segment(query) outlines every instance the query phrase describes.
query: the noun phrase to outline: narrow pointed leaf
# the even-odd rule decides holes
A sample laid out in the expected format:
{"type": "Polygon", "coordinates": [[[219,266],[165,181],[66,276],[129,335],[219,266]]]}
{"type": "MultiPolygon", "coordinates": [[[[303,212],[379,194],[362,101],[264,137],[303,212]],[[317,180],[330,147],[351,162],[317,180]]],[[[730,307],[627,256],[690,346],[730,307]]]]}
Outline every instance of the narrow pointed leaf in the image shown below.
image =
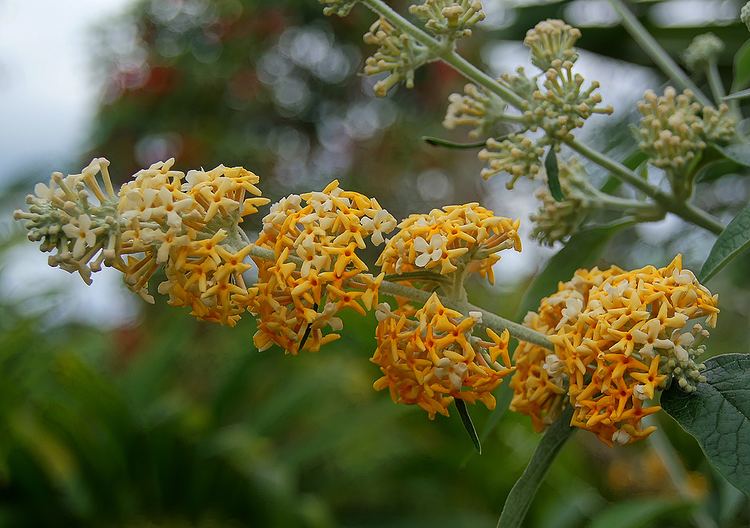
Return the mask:
{"type": "Polygon", "coordinates": [[[719,236],[711,250],[699,274],[702,282],[706,282],[710,279],[739,254],[750,248],[750,205],[744,208],[730,223],[719,236]]]}
{"type": "Polygon", "coordinates": [[[487,141],[480,141],[468,143],[461,143],[455,142],[441,138],[429,136],[423,136],[422,140],[432,146],[456,149],[472,149],[484,147],[487,141]]]}
{"type": "Polygon", "coordinates": [[[695,393],[684,393],[675,383],[661,396],[661,407],[697,440],[712,466],[731,483],[746,494],[750,494],[750,354],[727,354],[713,357],[705,362],[706,369],[703,373],[708,381],[699,384],[695,393]]]}
{"type": "Polygon", "coordinates": [[[551,194],[556,201],[562,201],[565,197],[563,193],[559,179],[559,168],[556,154],[554,148],[551,146],[545,159],[545,168],[547,175],[548,186],[551,194]]]}
{"type": "Polygon", "coordinates": [[[750,144],[740,143],[722,147],[715,145],[711,145],[711,149],[716,151],[727,159],[731,160],[745,167],[750,167],[750,144]]]}
{"type": "Polygon", "coordinates": [[[589,524],[589,528],[640,528],[648,526],[659,526],[657,521],[661,519],[674,521],[676,516],[681,513],[686,514],[690,509],[692,505],[688,502],[676,499],[660,498],[639,498],[616,503],[595,517],[589,524]]]}
{"type": "Polygon", "coordinates": [[[481,443],[478,435],[472,421],[465,403],[463,400],[456,398],[454,401],[463,425],[471,439],[477,452],[481,455],[481,443]]]}
{"type": "Polygon", "coordinates": [[[750,97],[750,89],[747,89],[724,96],[723,100],[727,101],[732,100],[737,100],[744,99],[750,97]]]}
{"type": "Polygon", "coordinates": [[[738,90],[747,86],[750,82],[750,39],[736,52],[734,59],[734,78],[732,84],[732,90],[738,90]]]}

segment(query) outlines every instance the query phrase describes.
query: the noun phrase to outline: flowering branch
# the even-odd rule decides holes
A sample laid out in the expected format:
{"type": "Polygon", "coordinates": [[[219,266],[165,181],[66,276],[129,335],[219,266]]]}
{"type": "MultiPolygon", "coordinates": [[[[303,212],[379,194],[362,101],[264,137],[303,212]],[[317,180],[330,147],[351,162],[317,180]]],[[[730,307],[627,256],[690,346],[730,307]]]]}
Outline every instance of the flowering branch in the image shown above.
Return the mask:
{"type": "MultiPolygon", "coordinates": [[[[497,81],[459,55],[452,44],[448,46],[419,28],[400,15],[381,0],[360,0],[363,4],[375,13],[387,20],[400,31],[424,45],[434,56],[444,61],[469,80],[501,98],[519,111],[524,108],[525,101],[508,86],[497,81]]],[[[665,210],[713,233],[718,234],[724,229],[723,224],[710,215],[682,199],[673,196],[660,190],[617,161],[577,140],[570,135],[562,138],[562,142],[572,149],[596,164],[610,171],[612,175],[642,192],[651,198],[665,210]]],[[[661,49],[659,63],[666,66],[671,63],[679,74],[687,83],[681,82],[681,87],[694,85],[661,49]]],[[[710,104],[707,98],[696,88],[692,90],[703,104],[710,104]]],[[[640,28],[639,35],[646,32],[635,20],[640,28]]]]}

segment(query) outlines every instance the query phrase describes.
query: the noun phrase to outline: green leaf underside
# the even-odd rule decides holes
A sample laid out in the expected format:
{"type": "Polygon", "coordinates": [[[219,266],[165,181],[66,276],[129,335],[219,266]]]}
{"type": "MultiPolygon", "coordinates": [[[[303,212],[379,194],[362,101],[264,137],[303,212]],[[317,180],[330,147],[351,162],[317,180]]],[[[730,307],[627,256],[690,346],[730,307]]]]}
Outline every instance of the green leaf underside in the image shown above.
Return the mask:
{"type": "Polygon", "coordinates": [[[703,373],[707,379],[706,383],[699,384],[696,392],[690,394],[683,392],[675,383],[661,396],[661,405],[686,431],[696,438],[712,466],[732,484],[746,494],[750,494],[750,354],[727,354],[713,357],[705,362],[706,369],[703,373]]]}
{"type": "Polygon", "coordinates": [[[463,425],[469,435],[476,450],[481,455],[481,443],[478,435],[472,421],[465,403],[463,400],[456,398],[454,401],[463,425]]]}
{"type": "Polygon", "coordinates": [[[731,159],[723,159],[708,163],[699,169],[696,176],[696,181],[701,183],[712,182],[720,178],[729,174],[734,174],[743,171],[743,165],[742,165],[731,159]]]}
{"type": "Polygon", "coordinates": [[[750,247],[750,205],[744,208],[729,224],[719,236],[711,250],[707,259],[703,265],[699,275],[702,282],[706,282],[710,279],[738,255],[750,247]]]}
{"type": "Polygon", "coordinates": [[[554,148],[551,146],[545,159],[545,168],[547,175],[548,186],[551,194],[556,201],[562,201],[565,197],[563,193],[559,179],[559,168],[556,154],[554,148]]]}
{"type": "Polygon", "coordinates": [[[536,277],[528,288],[521,303],[516,319],[522,319],[528,311],[537,309],[540,300],[556,291],[558,282],[570,280],[579,268],[592,266],[596,263],[603,252],[607,244],[617,231],[632,224],[623,222],[622,223],[603,225],[581,231],[572,236],[566,245],[550,259],[545,267],[536,277]]]}
{"type": "Polygon", "coordinates": [[[732,90],[739,90],[750,84],[750,40],[748,40],[738,51],[735,55],[734,62],[734,77],[732,85],[732,90]]]}
{"type": "Polygon", "coordinates": [[[611,506],[595,517],[588,528],[641,528],[649,526],[656,526],[655,521],[669,516],[671,521],[674,522],[674,514],[691,509],[691,504],[680,500],[657,498],[644,498],[620,502],[611,506]]]}
{"type": "Polygon", "coordinates": [[[739,143],[722,147],[715,145],[711,145],[712,149],[716,150],[728,159],[733,161],[745,167],[750,167],[750,144],[739,143]]]}

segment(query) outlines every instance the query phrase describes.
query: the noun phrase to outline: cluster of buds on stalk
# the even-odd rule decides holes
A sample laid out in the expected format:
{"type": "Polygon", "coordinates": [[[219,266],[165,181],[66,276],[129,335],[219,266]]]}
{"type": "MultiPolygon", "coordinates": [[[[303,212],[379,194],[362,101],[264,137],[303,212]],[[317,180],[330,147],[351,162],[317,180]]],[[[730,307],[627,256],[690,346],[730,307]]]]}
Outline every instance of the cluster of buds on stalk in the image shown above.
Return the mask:
{"type": "Polygon", "coordinates": [[[122,228],[117,211],[118,198],[114,191],[108,170],[109,163],[104,157],[94,160],[78,174],[63,176],[59,171],[52,174],[49,184],[39,183],[35,186],[34,193],[27,196],[28,211],[17,210],[14,215],[16,219],[25,221],[29,241],[41,242],[40,250],[51,253],[48,261],[51,266],[60,268],[71,273],[78,273],[87,284],[92,282],[91,273],[101,270],[103,264],[114,267],[122,266],[122,261],[118,258],[117,251],[122,228]],[[100,174],[104,189],[97,180],[100,174]]]}
{"type": "Polygon", "coordinates": [[[571,281],[560,284],[558,292],[542,300],[539,311],[526,316],[526,324],[549,335],[555,351],[543,351],[534,346],[521,345],[516,352],[517,378],[511,382],[515,395],[511,408],[530,415],[537,430],[544,428],[566,403],[575,408],[571,425],[594,432],[605,444],[627,444],[645,437],[653,431],[653,427],[642,427],[642,418],[659,410],[660,406],[648,403],[673,380],[686,392],[694,391],[697,383],[706,381],[700,373],[704,366],[696,361],[704,349],[701,342],[709,335],[700,323],[689,325],[689,320],[704,319],[708,326],[716,326],[718,298],[701,285],[690,271],[683,269],[680,255],[667,266],[659,269],[651,266],[627,272],[615,267],[605,270],[579,270],[571,281]]]}
{"type": "Polygon", "coordinates": [[[735,120],[726,104],[722,104],[718,108],[701,105],[689,89],[679,94],[673,87],[667,87],[663,96],[657,96],[651,89],[645,93],[643,101],[639,102],[638,109],[642,117],[636,133],[640,148],[649,155],[651,162],[656,166],[666,171],[675,195],[685,198],[691,196],[693,183],[692,164],[710,143],[723,143],[728,141],[735,135],[735,120]]]}
{"type": "Polygon", "coordinates": [[[577,232],[591,211],[594,204],[601,199],[597,190],[590,185],[582,166],[573,158],[569,162],[560,163],[558,178],[565,198],[557,201],[551,194],[547,185],[540,187],[535,194],[540,203],[539,209],[529,216],[533,224],[532,238],[547,246],[551,246],[559,241],[563,241],[577,232]]]}
{"type": "Polygon", "coordinates": [[[331,16],[335,15],[341,17],[348,16],[354,6],[359,0],[319,0],[323,6],[323,13],[327,16],[331,16]]]}
{"type": "Polygon", "coordinates": [[[464,94],[454,93],[449,96],[449,105],[443,123],[444,128],[451,130],[459,126],[475,127],[467,134],[473,138],[482,138],[494,135],[499,131],[504,131],[507,127],[504,121],[507,104],[494,94],[489,93],[473,84],[469,83],[464,88],[464,94]]]}
{"type": "Polygon", "coordinates": [[[472,36],[471,27],[485,18],[481,0],[425,0],[423,4],[410,6],[410,12],[423,20],[426,28],[438,37],[443,37],[451,40],[472,36]]]}
{"type": "Polygon", "coordinates": [[[486,179],[501,173],[508,173],[511,178],[506,186],[511,189],[520,177],[539,178],[543,172],[541,159],[547,148],[559,149],[560,142],[572,140],[574,130],[583,127],[587,119],[596,114],[610,114],[613,108],[601,105],[602,99],[598,92],[599,83],[595,81],[584,87],[585,79],[572,71],[578,56],[574,46],[581,32],[559,20],[547,20],[540,23],[528,32],[524,42],[530,50],[533,64],[541,70],[540,74],[529,77],[523,68],[518,68],[515,74],[505,74],[497,81],[520,98],[520,115],[504,114],[483,92],[476,89],[463,95],[453,93],[445,123],[450,128],[458,123],[476,127],[473,133],[480,133],[499,121],[506,121],[515,128],[515,132],[500,140],[489,138],[484,149],[479,154],[479,158],[488,164],[481,174],[486,179]],[[541,130],[545,133],[539,137],[532,137],[526,133],[541,130]]]}
{"type": "Polygon", "coordinates": [[[380,17],[370,28],[364,36],[364,43],[371,45],[378,46],[378,50],[366,60],[364,70],[365,75],[371,75],[388,74],[385,78],[378,81],[374,86],[375,95],[382,97],[386,95],[389,90],[399,82],[404,82],[407,88],[413,88],[415,70],[431,59],[431,54],[425,46],[401,32],[385,19],[380,17]]]}
{"type": "Polygon", "coordinates": [[[695,72],[698,72],[703,70],[712,63],[715,63],[725,47],[721,39],[712,33],[705,33],[695,37],[684,53],[683,57],[688,68],[695,72]]]}

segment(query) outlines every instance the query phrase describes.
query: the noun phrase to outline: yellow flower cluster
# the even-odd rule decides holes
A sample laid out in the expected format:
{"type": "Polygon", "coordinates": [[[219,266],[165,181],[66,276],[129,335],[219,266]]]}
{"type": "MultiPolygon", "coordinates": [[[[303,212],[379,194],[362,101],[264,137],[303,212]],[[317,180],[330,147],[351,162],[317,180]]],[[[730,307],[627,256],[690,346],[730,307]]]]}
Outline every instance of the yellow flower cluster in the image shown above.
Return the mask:
{"type": "Polygon", "coordinates": [[[121,186],[118,210],[124,230],[119,255],[127,256],[122,269],[129,287],[151,302],[153,298],[148,292],[148,281],[160,266],[164,267],[167,280],[158,285],[159,292],[169,296],[170,305],[191,307],[193,316],[201,319],[234,325],[246,309],[248,293],[242,274],[251,267],[243,262],[249,251],[239,224],[244,216],[257,212],[257,207],[268,203],[256,186],[259,180],[256,175],[240,167],[228,168],[221,165],[210,171],[192,170],[186,174],[172,169],[174,158],[138,172],[133,180],[121,186]]]}
{"type": "Polygon", "coordinates": [[[388,241],[377,263],[385,273],[404,273],[422,270],[436,270],[442,275],[458,272],[476,272],[494,282],[492,265],[501,259],[497,252],[507,249],[521,250],[521,243],[518,233],[520,221],[496,216],[492,211],[473,203],[450,206],[432,210],[429,214],[412,214],[398,225],[400,231],[388,241]]]}
{"type": "Polygon", "coordinates": [[[268,203],[256,186],[259,180],[256,175],[240,167],[228,168],[221,165],[210,171],[194,170],[184,173],[173,169],[174,159],[157,163],[139,172],[115,194],[108,171],[109,162],[104,157],[93,160],[81,173],[65,177],[54,172],[49,186],[38,183],[35,195],[28,197],[30,212],[16,211],[16,218],[26,220],[30,240],[43,240],[41,250],[56,252],[50,258],[50,264],[80,274],[86,282],[91,282],[91,273],[99,270],[103,264],[121,271],[129,288],[149,302],[155,301],[148,289],[150,279],[162,267],[168,279],[159,285],[158,292],[169,296],[170,305],[191,307],[193,315],[201,319],[234,325],[247,306],[248,290],[241,274],[251,267],[243,262],[250,250],[244,233],[239,226],[244,216],[257,212],[257,207],[268,203]],[[104,186],[103,190],[96,179],[100,172],[104,186]]]}
{"type": "Polygon", "coordinates": [[[448,416],[448,406],[457,398],[471,404],[480,401],[489,409],[494,409],[496,402],[492,392],[512,370],[508,353],[509,334],[507,330],[499,335],[487,329],[488,341],[472,335],[474,326],[481,321],[481,313],[471,313],[469,317],[443,306],[437,295],[433,294],[421,309],[414,311],[408,304],[393,311],[385,304],[378,306],[377,348],[371,361],[379,366],[384,375],[373,384],[376,391],[388,388],[394,402],[419,405],[433,419],[437,413],[448,416]]]}
{"type": "Polygon", "coordinates": [[[275,343],[291,354],[296,354],[301,350],[317,351],[322,345],[338,338],[342,324],[336,313],[348,307],[363,315],[377,303],[377,291],[384,274],[375,277],[365,273],[369,269],[356,253],[366,247],[365,238],[369,237],[374,245],[384,242],[384,236],[395,228],[396,220],[373,199],[340,188],[334,180],[323,191],[289,196],[274,204],[264,220],[264,227],[255,245],[274,251],[275,260],[255,259],[258,266],[258,281],[254,290],[250,310],[258,317],[258,329],[253,341],[261,351],[275,343]]]}
{"type": "Polygon", "coordinates": [[[613,267],[608,270],[579,270],[571,281],[559,285],[558,293],[542,301],[539,314],[527,316],[529,326],[548,333],[555,347],[554,353],[541,351],[527,344],[520,346],[516,354],[518,373],[512,383],[515,393],[512,408],[530,415],[537,429],[543,427],[557,411],[557,400],[564,389],[574,410],[571,425],[592,431],[606,444],[626,444],[645,437],[653,431],[653,427],[642,428],[641,419],[661,409],[656,405],[647,404],[671,377],[686,391],[695,390],[695,384],[704,380],[700,373],[703,367],[694,361],[705,349],[700,343],[709,334],[698,323],[686,332],[688,320],[704,318],[709,326],[714,326],[718,313],[718,299],[699,283],[690,271],[682,269],[681,256],[664,268],[647,267],[629,272],[613,267]]]}

